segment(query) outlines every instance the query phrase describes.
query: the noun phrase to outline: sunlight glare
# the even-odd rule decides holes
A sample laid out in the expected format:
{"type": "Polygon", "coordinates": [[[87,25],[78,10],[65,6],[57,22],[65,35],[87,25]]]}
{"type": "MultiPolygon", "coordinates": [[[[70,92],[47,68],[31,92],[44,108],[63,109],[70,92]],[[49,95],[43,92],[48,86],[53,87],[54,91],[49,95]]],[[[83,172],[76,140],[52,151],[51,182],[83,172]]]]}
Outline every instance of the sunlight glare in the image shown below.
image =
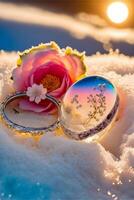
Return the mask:
{"type": "Polygon", "coordinates": [[[123,22],[127,19],[128,15],[128,8],[126,4],[122,2],[118,1],[116,2],[114,2],[109,5],[107,9],[107,15],[112,22],[119,24],[123,22]]]}

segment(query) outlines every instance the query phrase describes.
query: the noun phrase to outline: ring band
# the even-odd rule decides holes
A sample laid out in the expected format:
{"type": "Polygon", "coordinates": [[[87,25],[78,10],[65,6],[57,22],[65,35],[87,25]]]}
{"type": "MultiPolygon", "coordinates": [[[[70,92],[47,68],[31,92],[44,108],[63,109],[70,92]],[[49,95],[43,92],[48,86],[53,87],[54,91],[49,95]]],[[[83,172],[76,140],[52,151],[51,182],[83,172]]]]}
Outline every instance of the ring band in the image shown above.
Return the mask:
{"type": "MultiPolygon", "coordinates": [[[[26,92],[19,92],[17,93],[16,93],[12,95],[7,97],[1,104],[1,116],[4,121],[5,121],[6,125],[20,132],[24,132],[31,135],[40,135],[44,134],[44,130],[46,132],[54,130],[58,125],[59,124],[59,120],[57,117],[57,119],[54,123],[47,127],[38,127],[40,128],[29,127],[23,126],[16,123],[15,123],[10,119],[9,118],[6,113],[5,110],[8,104],[17,99],[23,97],[27,97],[26,92]]],[[[53,97],[48,94],[46,94],[46,99],[47,99],[54,103],[58,109],[58,113],[59,112],[60,106],[60,102],[53,97]]]]}

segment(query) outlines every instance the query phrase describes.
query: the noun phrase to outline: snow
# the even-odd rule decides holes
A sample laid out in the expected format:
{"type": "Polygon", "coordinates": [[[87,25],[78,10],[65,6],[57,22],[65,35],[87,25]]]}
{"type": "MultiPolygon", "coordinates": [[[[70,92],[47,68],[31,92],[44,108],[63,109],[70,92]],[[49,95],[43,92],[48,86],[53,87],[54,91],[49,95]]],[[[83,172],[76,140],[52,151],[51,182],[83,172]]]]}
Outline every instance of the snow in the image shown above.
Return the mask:
{"type": "MultiPolygon", "coordinates": [[[[69,139],[64,136],[56,136],[55,133],[49,133],[43,136],[39,142],[35,142],[32,138],[26,138],[18,136],[14,136],[12,132],[1,123],[0,128],[0,199],[3,200],[11,199],[16,200],[72,200],[76,199],[81,200],[129,200],[134,199],[134,192],[133,188],[134,178],[134,124],[133,120],[134,116],[134,86],[134,58],[123,55],[116,52],[112,52],[108,54],[97,54],[88,57],[87,62],[89,66],[88,74],[100,74],[105,76],[114,81],[117,86],[120,87],[125,94],[126,99],[126,103],[124,111],[122,115],[109,132],[99,142],[93,142],[88,140],[82,141],[76,141],[69,139]]],[[[17,57],[16,53],[10,53],[0,52],[0,81],[1,101],[9,92],[13,91],[10,78],[12,69],[15,65],[17,57]]]]}

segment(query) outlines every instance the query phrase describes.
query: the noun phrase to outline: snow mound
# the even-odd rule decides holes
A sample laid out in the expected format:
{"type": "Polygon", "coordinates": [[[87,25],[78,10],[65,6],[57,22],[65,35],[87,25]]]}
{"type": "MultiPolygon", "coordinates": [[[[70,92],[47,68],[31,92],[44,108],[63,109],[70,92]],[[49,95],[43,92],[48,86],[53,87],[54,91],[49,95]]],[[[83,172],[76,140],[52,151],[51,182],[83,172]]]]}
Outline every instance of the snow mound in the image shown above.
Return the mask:
{"type": "MultiPolygon", "coordinates": [[[[134,192],[133,188],[134,180],[134,121],[133,123],[134,114],[134,58],[123,55],[116,52],[112,52],[109,54],[103,55],[99,54],[88,57],[87,62],[89,66],[88,74],[100,74],[106,76],[117,84],[124,92],[126,97],[126,106],[122,117],[117,121],[112,129],[104,138],[100,143],[95,142],[83,141],[80,142],[69,139],[63,136],[56,136],[53,132],[42,137],[38,145],[35,145],[33,140],[30,138],[25,139],[12,137],[9,130],[1,124],[0,125],[0,199],[5,200],[9,199],[18,200],[76,200],[129,200],[134,199],[134,192]]],[[[17,56],[16,53],[10,53],[0,52],[0,85],[1,99],[10,92],[12,91],[11,80],[10,80],[12,68],[14,68],[17,56]]]]}

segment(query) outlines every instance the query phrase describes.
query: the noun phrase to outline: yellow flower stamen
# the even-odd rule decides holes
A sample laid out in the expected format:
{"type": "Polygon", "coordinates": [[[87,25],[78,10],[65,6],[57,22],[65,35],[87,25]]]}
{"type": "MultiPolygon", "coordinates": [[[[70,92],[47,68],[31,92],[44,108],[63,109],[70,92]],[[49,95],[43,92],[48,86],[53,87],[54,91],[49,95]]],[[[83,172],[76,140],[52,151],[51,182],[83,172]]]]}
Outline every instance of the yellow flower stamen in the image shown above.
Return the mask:
{"type": "Polygon", "coordinates": [[[46,87],[49,93],[50,92],[57,89],[58,87],[59,89],[61,82],[60,84],[60,79],[56,76],[49,74],[48,74],[41,80],[40,84],[41,83],[45,89],[46,87]]]}

